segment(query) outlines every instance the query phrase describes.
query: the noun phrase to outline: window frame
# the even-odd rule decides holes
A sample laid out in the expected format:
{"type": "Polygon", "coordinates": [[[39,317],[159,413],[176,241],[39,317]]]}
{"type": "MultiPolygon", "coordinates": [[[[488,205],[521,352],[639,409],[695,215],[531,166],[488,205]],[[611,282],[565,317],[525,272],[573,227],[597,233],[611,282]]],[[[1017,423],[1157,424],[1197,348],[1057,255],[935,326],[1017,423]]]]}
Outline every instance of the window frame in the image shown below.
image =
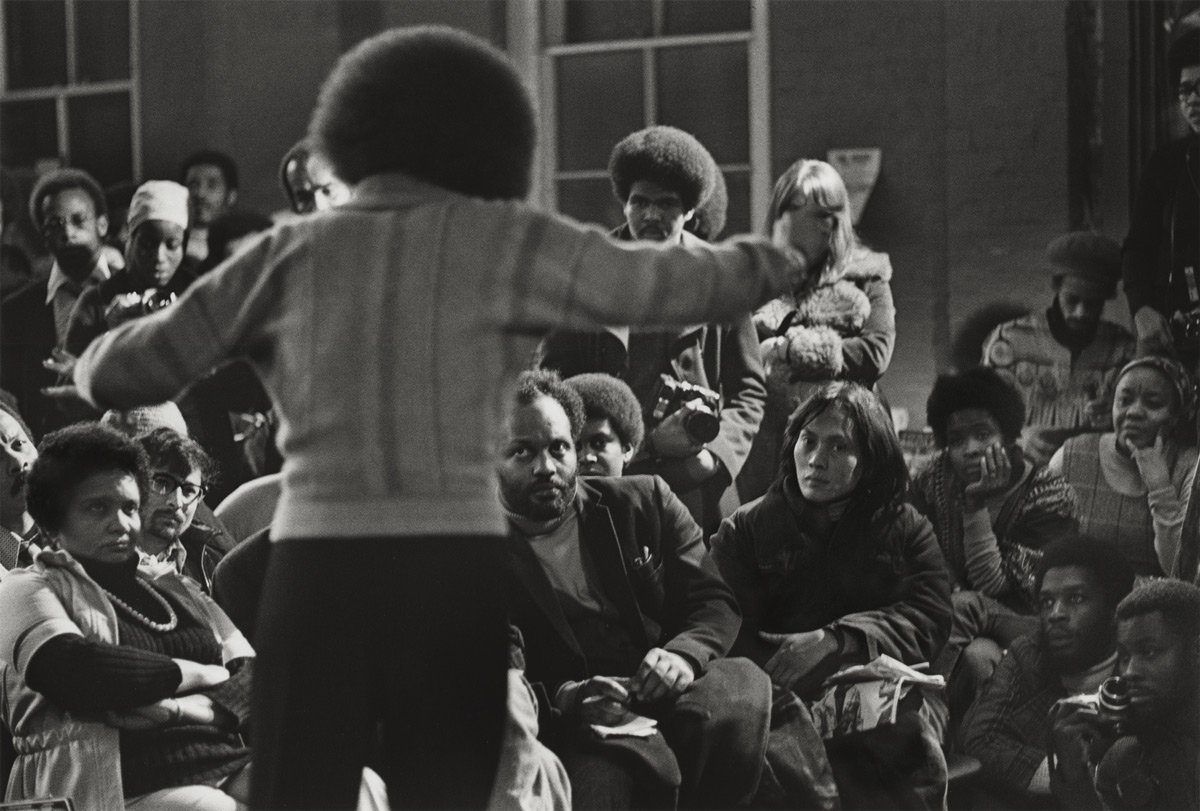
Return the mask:
{"type": "MultiPolygon", "coordinates": [[[[71,166],[69,104],[70,99],[94,95],[104,95],[125,92],[129,98],[130,121],[131,181],[140,178],[142,173],[141,105],[140,101],[139,0],[129,0],[129,23],[130,45],[128,79],[97,82],[77,82],[76,38],[77,34],[77,7],[86,0],[63,0],[65,8],[65,27],[67,70],[67,83],[44,87],[13,90],[8,89],[7,58],[0,59],[0,103],[26,101],[54,100],[56,117],[56,158],[65,166],[71,166]]],[[[6,41],[5,18],[5,4],[11,0],[0,0],[0,44],[6,41]]]]}
{"type": "MultiPolygon", "coordinates": [[[[744,43],[747,49],[748,99],[747,121],[749,145],[748,163],[721,163],[722,170],[747,173],[750,186],[750,222],[752,228],[765,221],[772,183],[770,147],[770,77],[768,0],[751,0],[751,25],[748,31],[685,35],[670,35],[569,44],[546,44],[542,32],[561,21],[566,0],[508,0],[508,50],[536,101],[540,134],[531,197],[536,204],[557,211],[559,180],[608,179],[608,170],[558,170],[558,121],[556,75],[556,61],[558,57],[635,51],[641,53],[643,86],[643,127],[658,123],[657,52],[669,48],[744,43]]],[[[663,5],[661,0],[650,0],[656,30],[661,30],[663,5]]]]}

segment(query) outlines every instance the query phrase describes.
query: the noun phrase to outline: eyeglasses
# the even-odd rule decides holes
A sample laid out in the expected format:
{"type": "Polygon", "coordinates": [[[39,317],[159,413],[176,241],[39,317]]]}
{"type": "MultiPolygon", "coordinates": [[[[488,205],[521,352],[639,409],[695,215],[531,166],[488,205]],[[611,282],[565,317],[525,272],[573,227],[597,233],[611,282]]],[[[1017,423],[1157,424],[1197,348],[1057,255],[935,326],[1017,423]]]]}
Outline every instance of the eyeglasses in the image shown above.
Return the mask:
{"type": "Polygon", "coordinates": [[[1181,100],[1185,100],[1193,94],[1200,96],[1200,82],[1192,81],[1194,82],[1181,82],[1178,86],[1177,90],[1178,96],[1181,100]]]}
{"type": "Polygon", "coordinates": [[[162,473],[156,473],[150,477],[150,490],[156,494],[163,496],[172,496],[177,490],[182,494],[184,506],[192,504],[205,494],[208,489],[204,486],[180,480],[170,474],[162,473]]]}

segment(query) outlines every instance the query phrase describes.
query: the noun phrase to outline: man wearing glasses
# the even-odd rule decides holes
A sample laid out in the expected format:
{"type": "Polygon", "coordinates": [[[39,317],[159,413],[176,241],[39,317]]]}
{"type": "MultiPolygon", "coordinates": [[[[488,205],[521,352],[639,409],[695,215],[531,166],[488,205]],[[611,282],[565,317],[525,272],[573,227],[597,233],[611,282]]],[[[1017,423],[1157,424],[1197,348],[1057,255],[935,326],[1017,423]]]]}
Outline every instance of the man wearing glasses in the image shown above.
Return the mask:
{"type": "Polygon", "coordinates": [[[1189,130],[1184,138],[1161,145],[1144,168],[1132,209],[1130,228],[1124,247],[1123,277],[1141,351],[1174,353],[1193,371],[1200,352],[1200,29],[1189,27],[1177,35],[1168,52],[1169,79],[1176,93],[1180,112],[1189,130]]]}
{"type": "Polygon", "coordinates": [[[137,439],[149,458],[147,488],[141,503],[141,535],[138,543],[140,560],[139,568],[153,578],[170,570],[190,577],[207,593],[211,592],[212,575],[217,564],[232,547],[232,540],[216,525],[197,519],[197,512],[203,510],[203,517],[212,515],[201,503],[214,474],[214,463],[198,443],[167,428],[160,428],[137,439]]]}

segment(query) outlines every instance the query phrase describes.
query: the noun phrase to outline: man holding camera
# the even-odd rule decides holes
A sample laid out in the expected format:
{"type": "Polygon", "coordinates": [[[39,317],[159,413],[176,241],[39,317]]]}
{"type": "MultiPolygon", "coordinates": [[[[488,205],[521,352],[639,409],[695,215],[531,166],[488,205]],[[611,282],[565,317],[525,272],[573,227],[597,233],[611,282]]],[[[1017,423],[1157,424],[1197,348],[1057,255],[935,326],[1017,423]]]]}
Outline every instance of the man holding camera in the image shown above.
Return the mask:
{"type": "Polygon", "coordinates": [[[741,805],[756,791],[769,716],[770,686],[765,674],[746,659],[724,659],[741,625],[735,598],[706,556],[701,530],[675,495],[656,476],[580,477],[575,440],[586,418],[581,396],[552,371],[532,370],[519,377],[497,465],[501,501],[510,525],[506,556],[510,618],[525,637],[526,675],[540,695],[547,721],[542,736],[566,764],[577,808],[670,808],[677,788],[681,807],[732,807],[741,805]],[[643,725],[642,733],[606,738],[604,729],[633,723],[643,725]]]}
{"type": "Polygon", "coordinates": [[[980,760],[989,801],[976,803],[981,807],[1095,806],[1089,773],[1073,768],[1083,761],[1072,754],[1081,750],[1079,705],[1071,697],[1096,694],[1102,682],[1117,672],[1114,608],[1132,589],[1133,574],[1117,551],[1082,537],[1066,537],[1047,544],[1036,577],[1039,632],[1014,641],[965,719],[961,731],[963,751],[980,760]],[[1055,752],[1058,768],[1052,772],[1047,752],[1055,752]]]}
{"type": "MultiPolygon", "coordinates": [[[[708,535],[715,531],[721,519],[739,505],[733,484],[761,422],[766,393],[757,337],[748,313],[731,324],[703,324],[665,332],[633,332],[618,325],[597,333],[561,332],[550,335],[543,345],[540,363],[568,377],[585,372],[603,372],[626,380],[641,403],[646,427],[644,445],[626,469],[626,474],[653,473],[664,478],[708,535]]],[[[706,243],[684,229],[716,189],[719,169],[709,152],[690,134],[669,126],[655,126],[631,134],[616,145],[608,163],[614,194],[623,206],[626,222],[613,233],[624,240],[647,240],[701,249],[706,243]]]]}

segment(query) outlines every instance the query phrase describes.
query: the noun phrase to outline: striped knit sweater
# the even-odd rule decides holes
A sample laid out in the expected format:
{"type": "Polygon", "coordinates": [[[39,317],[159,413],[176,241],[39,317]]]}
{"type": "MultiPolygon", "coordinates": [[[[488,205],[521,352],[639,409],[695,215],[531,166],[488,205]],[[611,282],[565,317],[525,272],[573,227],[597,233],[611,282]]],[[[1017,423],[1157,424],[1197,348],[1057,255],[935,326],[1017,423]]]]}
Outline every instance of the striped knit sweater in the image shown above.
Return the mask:
{"type": "Polygon", "coordinates": [[[595,328],[606,323],[660,327],[731,321],[785,288],[796,265],[761,238],[688,248],[614,242],[601,231],[512,202],[484,202],[393,174],[366,178],[346,206],[274,228],[190,288],[174,306],[106,333],[89,347],[76,365],[75,380],[86,399],[104,408],[165,401],[227,358],[246,357],[264,381],[280,415],[279,445],[284,457],[282,496],[275,517],[275,538],[505,533],[493,479],[495,430],[503,418],[507,385],[528,363],[539,336],[550,327],[595,328]]]}

